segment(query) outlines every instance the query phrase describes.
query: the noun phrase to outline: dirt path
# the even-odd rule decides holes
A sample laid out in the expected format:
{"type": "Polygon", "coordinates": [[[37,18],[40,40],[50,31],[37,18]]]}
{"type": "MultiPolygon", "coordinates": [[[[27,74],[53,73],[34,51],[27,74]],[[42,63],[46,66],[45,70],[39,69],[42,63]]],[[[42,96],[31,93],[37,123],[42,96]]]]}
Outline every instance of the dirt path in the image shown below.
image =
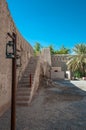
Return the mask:
{"type": "MultiPolygon", "coordinates": [[[[29,107],[22,107],[24,108],[19,107],[18,106],[16,115],[17,119],[16,130],[86,130],[86,92],[79,89],[75,87],[64,87],[60,88],[58,85],[58,87],[54,87],[50,86],[52,87],[44,88],[42,87],[36,95],[35,99],[29,107]]],[[[0,130],[10,130],[10,109],[8,112],[4,114],[2,118],[0,118],[0,130]]]]}

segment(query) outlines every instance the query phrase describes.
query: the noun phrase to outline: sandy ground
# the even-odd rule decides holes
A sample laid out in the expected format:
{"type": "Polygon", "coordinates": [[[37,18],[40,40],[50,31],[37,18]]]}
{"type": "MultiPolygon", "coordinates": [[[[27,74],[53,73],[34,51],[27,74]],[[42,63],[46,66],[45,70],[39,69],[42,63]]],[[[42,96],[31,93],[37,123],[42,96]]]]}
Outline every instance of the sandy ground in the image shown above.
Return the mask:
{"type": "MultiPolygon", "coordinates": [[[[86,91],[81,90],[81,89],[74,85],[73,87],[67,86],[68,87],[56,85],[56,87],[51,86],[53,85],[46,87],[46,85],[44,84],[39,87],[41,87],[37,93],[34,100],[33,101],[28,107],[17,107],[16,114],[16,130],[86,130],[86,91]]],[[[10,130],[10,110],[8,110],[0,119],[0,130],[10,130]]]]}

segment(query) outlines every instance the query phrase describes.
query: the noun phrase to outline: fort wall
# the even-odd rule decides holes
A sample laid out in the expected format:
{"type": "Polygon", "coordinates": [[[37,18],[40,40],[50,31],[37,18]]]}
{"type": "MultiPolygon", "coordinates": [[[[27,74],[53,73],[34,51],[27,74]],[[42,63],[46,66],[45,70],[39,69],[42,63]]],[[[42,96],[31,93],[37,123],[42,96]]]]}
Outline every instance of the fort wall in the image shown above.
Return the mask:
{"type": "Polygon", "coordinates": [[[15,24],[12,18],[9,10],[8,7],[6,0],[0,0],[0,115],[9,107],[11,99],[11,95],[12,79],[12,61],[11,59],[7,59],[6,56],[6,43],[10,40],[11,40],[7,35],[8,31],[11,35],[14,32],[16,34],[17,38],[17,49],[20,51],[18,52],[21,57],[21,67],[18,67],[17,70],[17,83],[18,81],[21,77],[23,72],[26,67],[28,62],[29,62],[30,57],[33,56],[33,49],[29,43],[24,39],[17,29],[15,24]]]}

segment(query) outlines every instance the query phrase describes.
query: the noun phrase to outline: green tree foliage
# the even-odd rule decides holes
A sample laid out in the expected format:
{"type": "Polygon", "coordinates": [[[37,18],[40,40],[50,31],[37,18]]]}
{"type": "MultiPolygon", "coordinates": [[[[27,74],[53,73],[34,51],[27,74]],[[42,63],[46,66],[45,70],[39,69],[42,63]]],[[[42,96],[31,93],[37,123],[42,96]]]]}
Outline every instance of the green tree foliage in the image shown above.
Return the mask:
{"type": "Polygon", "coordinates": [[[41,44],[37,42],[36,43],[34,46],[34,53],[35,55],[39,55],[41,51],[41,44]]]}
{"type": "Polygon", "coordinates": [[[55,51],[53,45],[51,45],[49,46],[51,54],[55,54],[55,51]]]}
{"type": "Polygon", "coordinates": [[[41,47],[40,43],[37,42],[34,47],[35,52],[36,51],[40,51],[39,52],[41,51],[41,47]]]}
{"type": "Polygon", "coordinates": [[[65,47],[64,48],[64,44],[60,49],[61,50],[58,50],[54,53],[59,54],[69,54],[70,53],[70,49],[69,49],[65,47]]]}
{"type": "Polygon", "coordinates": [[[73,72],[79,70],[80,70],[81,73],[82,71],[82,75],[85,76],[86,66],[86,44],[82,43],[80,44],[76,44],[73,50],[75,53],[75,55],[71,56],[69,61],[67,62],[68,68],[69,69],[73,71],[73,72]]]}
{"type": "Polygon", "coordinates": [[[53,46],[54,45],[51,45],[49,46],[51,54],[69,54],[70,53],[70,49],[69,49],[65,47],[64,48],[64,44],[59,50],[55,50],[53,46]]]}
{"type": "Polygon", "coordinates": [[[80,70],[76,70],[75,72],[74,70],[74,77],[77,78],[81,78],[83,76],[81,71],[80,70]]]}

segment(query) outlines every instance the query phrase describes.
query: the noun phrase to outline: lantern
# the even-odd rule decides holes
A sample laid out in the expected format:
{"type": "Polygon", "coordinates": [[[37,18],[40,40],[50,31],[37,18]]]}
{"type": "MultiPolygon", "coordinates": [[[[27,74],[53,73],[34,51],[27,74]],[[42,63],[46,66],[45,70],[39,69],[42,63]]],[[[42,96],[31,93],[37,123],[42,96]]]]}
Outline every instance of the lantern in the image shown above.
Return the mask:
{"type": "Polygon", "coordinates": [[[17,67],[21,67],[21,56],[17,55],[16,58],[16,65],[17,67]]]}
{"type": "Polygon", "coordinates": [[[13,41],[9,41],[6,45],[6,57],[9,58],[14,58],[15,56],[15,43],[14,45],[13,41]]]}

